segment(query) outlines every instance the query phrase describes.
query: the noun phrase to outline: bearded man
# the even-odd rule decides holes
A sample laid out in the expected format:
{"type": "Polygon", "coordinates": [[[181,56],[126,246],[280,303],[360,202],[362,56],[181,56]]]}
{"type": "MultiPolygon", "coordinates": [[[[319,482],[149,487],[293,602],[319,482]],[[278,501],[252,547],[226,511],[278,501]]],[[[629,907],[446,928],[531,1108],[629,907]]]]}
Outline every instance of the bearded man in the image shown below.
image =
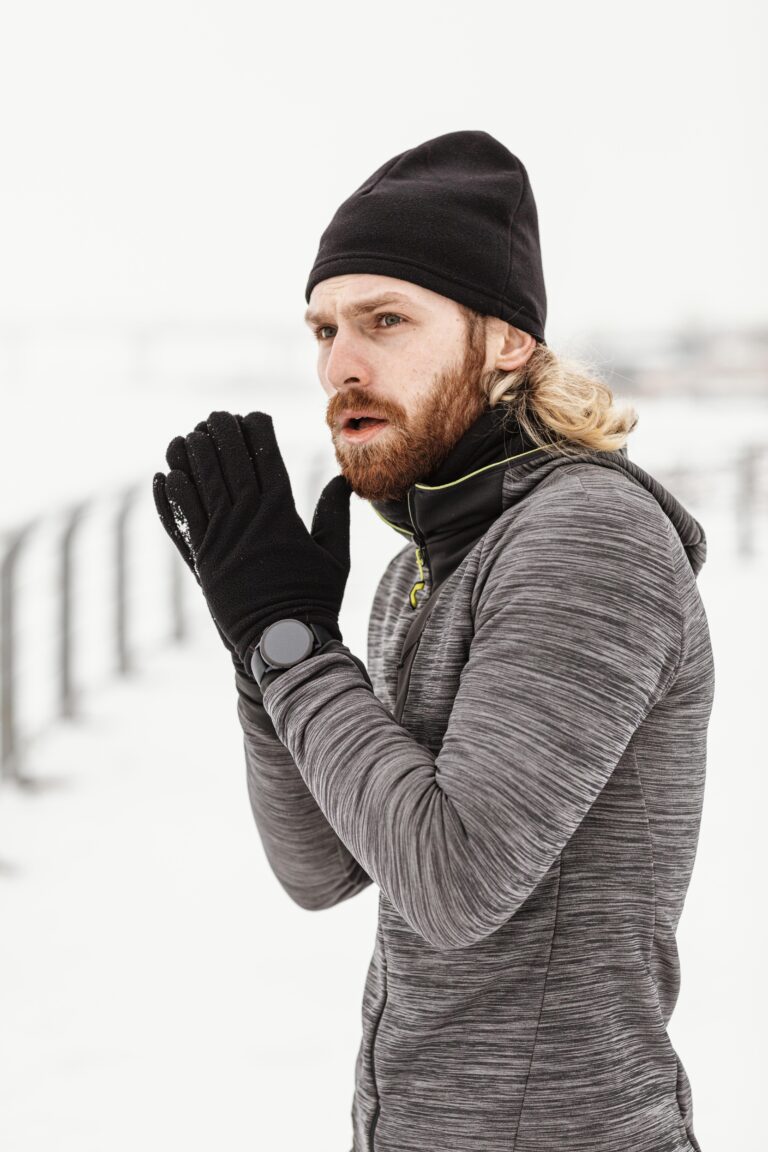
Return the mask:
{"type": "Polygon", "coordinates": [[[282,887],[302,909],[327,909],[375,884],[379,890],[378,928],[364,991],[351,1120],[354,1152],[696,1152],[690,1083],[666,1031],[681,979],[675,935],[690,880],[700,826],[714,669],[707,621],[696,580],[707,553],[703,528],[655,478],[628,459],[626,443],[637,413],[617,407],[605,382],[550,350],[544,339],[546,304],[536,209],[526,168],[505,146],[484,131],[457,131],[427,141],[388,160],[343,202],[323,234],[305,291],[339,472],[322,491],[309,532],[298,515],[269,414],[216,412],[171,445],[153,487],[162,522],[194,573],[235,666],[250,802],[267,858],[282,887]],[[365,662],[345,646],[338,621],[349,569],[349,499],[355,491],[404,541],[378,583],[371,611],[365,662]]]}

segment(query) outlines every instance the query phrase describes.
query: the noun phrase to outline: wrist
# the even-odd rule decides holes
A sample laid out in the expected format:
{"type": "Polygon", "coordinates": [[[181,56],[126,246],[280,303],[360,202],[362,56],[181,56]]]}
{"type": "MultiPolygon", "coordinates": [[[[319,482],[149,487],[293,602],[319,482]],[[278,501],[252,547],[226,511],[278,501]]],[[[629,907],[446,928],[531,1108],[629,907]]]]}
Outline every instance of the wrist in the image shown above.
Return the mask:
{"type": "MultiPolygon", "coordinates": [[[[356,665],[369,688],[375,693],[373,685],[366,666],[362,660],[358,657],[341,641],[331,638],[311,652],[310,656],[320,655],[329,652],[339,652],[349,659],[356,665]]],[[[262,677],[259,688],[263,697],[268,686],[282,674],[288,668],[276,668],[268,670],[262,677]]]]}

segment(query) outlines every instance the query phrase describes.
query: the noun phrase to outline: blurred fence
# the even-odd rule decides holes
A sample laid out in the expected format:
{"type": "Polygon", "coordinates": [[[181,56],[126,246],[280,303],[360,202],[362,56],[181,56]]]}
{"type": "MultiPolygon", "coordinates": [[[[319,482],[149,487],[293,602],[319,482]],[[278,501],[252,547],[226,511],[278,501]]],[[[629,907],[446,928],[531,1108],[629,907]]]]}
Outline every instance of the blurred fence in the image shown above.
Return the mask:
{"type": "MultiPolygon", "coordinates": [[[[187,568],[162,528],[154,507],[148,477],[107,497],[93,497],[0,533],[0,642],[1,780],[21,784],[32,782],[23,771],[28,746],[56,723],[81,717],[85,698],[113,676],[131,676],[155,648],[183,642],[190,632],[192,616],[207,617],[202,596],[196,592],[187,568]]],[[[730,524],[733,553],[744,561],[755,557],[768,521],[768,445],[757,444],[744,447],[732,458],[705,468],[679,467],[654,470],[654,475],[697,516],[720,511],[730,524]]],[[[324,451],[305,459],[296,492],[304,493],[309,509],[327,460],[324,451]]]]}
{"type": "Polygon", "coordinates": [[[703,467],[678,466],[654,469],[652,474],[696,516],[718,511],[726,514],[731,523],[731,541],[734,553],[741,560],[753,560],[764,541],[768,519],[768,445],[761,443],[745,444],[732,458],[718,461],[703,467]]]}
{"type": "MultiPolygon", "coordinates": [[[[86,704],[100,687],[114,678],[132,676],[155,651],[184,641],[191,633],[196,618],[209,620],[205,603],[179,553],[159,522],[151,491],[151,477],[145,476],[140,481],[105,495],[91,497],[0,532],[0,780],[21,785],[36,783],[24,771],[30,747],[60,722],[77,721],[87,716],[86,704]]],[[[300,514],[303,501],[316,500],[318,483],[327,467],[326,450],[306,458],[294,489],[300,514]]]]}

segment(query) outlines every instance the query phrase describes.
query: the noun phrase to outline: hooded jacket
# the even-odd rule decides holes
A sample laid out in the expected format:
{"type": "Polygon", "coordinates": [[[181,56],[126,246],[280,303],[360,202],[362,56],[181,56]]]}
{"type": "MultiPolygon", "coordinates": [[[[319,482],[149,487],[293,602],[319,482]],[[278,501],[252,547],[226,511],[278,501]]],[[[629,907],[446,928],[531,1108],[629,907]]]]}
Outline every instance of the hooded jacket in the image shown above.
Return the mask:
{"type": "Polygon", "coordinates": [[[332,907],[374,882],[379,888],[378,928],[365,985],[352,1112],[353,1152],[697,1152],[689,1079],[666,1031],[681,981],[675,934],[693,868],[703,803],[707,728],[714,695],[714,667],[708,626],[696,579],[707,554],[703,528],[662,485],[620,451],[561,456],[535,446],[491,408],[467,431],[428,482],[413,484],[402,501],[372,501],[372,508],[407,542],[387,565],[372,601],[366,665],[337,640],[273,680],[263,692],[237,674],[250,803],[269,863],[290,897],[307,910],[332,907]]]}

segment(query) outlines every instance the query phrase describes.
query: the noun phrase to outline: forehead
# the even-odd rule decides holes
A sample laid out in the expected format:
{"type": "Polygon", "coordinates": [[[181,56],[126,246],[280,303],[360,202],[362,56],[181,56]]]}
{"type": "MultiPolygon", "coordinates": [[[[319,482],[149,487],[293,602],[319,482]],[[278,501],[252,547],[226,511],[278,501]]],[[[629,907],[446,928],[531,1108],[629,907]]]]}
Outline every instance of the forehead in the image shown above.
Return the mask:
{"type": "Polygon", "coordinates": [[[314,322],[335,312],[345,315],[356,315],[385,303],[401,303],[423,308],[432,307],[445,299],[429,290],[410,282],[382,275],[366,274],[347,274],[326,279],[314,286],[305,317],[306,322],[314,322]]]}

